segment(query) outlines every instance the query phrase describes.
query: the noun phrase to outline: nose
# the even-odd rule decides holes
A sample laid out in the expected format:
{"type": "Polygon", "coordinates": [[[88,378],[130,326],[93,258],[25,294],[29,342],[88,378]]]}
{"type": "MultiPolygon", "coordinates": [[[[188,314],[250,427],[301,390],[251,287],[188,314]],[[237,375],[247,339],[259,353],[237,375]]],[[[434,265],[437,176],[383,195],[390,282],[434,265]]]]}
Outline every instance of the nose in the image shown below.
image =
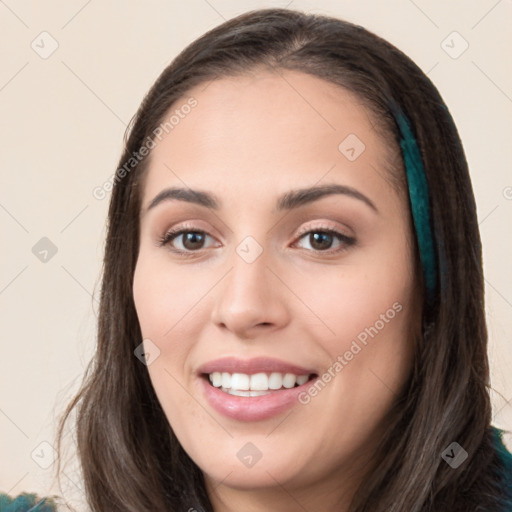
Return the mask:
{"type": "Polygon", "coordinates": [[[239,339],[252,339],[264,333],[267,334],[284,327],[289,321],[290,317],[287,304],[289,304],[293,295],[285,285],[286,279],[272,263],[265,249],[254,261],[246,260],[234,250],[231,268],[216,288],[215,302],[212,312],[212,320],[219,328],[228,330],[239,339]]]}

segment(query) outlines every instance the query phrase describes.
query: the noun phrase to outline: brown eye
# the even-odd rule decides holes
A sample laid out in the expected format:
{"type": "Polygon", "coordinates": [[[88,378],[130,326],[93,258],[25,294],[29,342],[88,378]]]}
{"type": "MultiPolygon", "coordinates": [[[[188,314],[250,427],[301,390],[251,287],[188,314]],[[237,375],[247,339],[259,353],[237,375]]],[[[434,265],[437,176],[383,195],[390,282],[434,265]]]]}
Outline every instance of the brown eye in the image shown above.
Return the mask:
{"type": "Polygon", "coordinates": [[[332,229],[317,228],[315,229],[311,229],[301,234],[300,240],[305,238],[310,244],[314,252],[329,252],[329,253],[342,251],[355,244],[355,239],[342,234],[337,231],[332,229]],[[337,248],[331,249],[332,245],[337,238],[340,242],[337,248]]]}
{"type": "Polygon", "coordinates": [[[309,234],[309,241],[312,247],[316,250],[322,250],[329,249],[334,241],[334,237],[331,233],[321,232],[313,232],[309,234]]]}
{"type": "MultiPolygon", "coordinates": [[[[168,246],[172,252],[185,256],[199,254],[205,247],[206,238],[213,238],[204,231],[197,229],[182,227],[183,228],[169,231],[159,240],[159,246],[168,246]]],[[[316,228],[304,232],[299,236],[299,240],[305,239],[310,243],[311,249],[306,249],[315,253],[324,253],[329,254],[342,252],[356,243],[355,239],[330,228],[316,228]],[[339,243],[337,247],[331,248],[337,239],[339,243]]]]}
{"type": "Polygon", "coordinates": [[[204,248],[205,238],[209,236],[206,232],[199,230],[195,230],[185,228],[168,232],[160,241],[160,246],[171,245],[176,252],[195,252],[204,248]],[[181,247],[174,247],[174,241],[176,240],[180,241],[181,237],[181,247]]]}

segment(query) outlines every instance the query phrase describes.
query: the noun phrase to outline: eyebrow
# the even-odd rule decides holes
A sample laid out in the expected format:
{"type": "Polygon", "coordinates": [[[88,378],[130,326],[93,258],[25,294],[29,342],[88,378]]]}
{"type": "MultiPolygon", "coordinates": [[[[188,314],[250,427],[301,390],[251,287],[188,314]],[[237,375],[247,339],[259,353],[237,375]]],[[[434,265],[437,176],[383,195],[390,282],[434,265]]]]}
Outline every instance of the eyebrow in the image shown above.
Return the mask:
{"type": "MultiPolygon", "coordinates": [[[[340,194],[348,196],[361,201],[373,210],[378,213],[378,210],[374,203],[365,195],[352,187],[336,184],[331,184],[306,188],[290,190],[278,198],[274,213],[295,209],[330,195],[340,194]]],[[[188,202],[209,208],[215,210],[220,210],[222,203],[217,196],[209,192],[187,188],[172,187],[163,190],[154,197],[143,213],[143,215],[163,202],[175,200],[188,202]]]]}

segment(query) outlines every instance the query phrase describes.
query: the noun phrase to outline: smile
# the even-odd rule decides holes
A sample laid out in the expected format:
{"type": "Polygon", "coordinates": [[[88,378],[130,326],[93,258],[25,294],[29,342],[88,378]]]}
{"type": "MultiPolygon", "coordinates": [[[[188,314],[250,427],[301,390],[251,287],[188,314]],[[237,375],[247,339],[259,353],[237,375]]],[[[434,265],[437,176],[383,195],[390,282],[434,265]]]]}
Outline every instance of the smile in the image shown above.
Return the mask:
{"type": "Polygon", "coordinates": [[[299,405],[299,395],[303,392],[319,378],[316,369],[302,367],[293,363],[266,357],[258,357],[250,359],[243,359],[235,357],[225,357],[204,364],[198,368],[197,373],[201,393],[210,407],[216,412],[224,416],[237,421],[250,422],[266,420],[282,414],[294,406],[299,405]]]}
{"type": "Polygon", "coordinates": [[[213,372],[208,375],[208,379],[213,386],[228,394],[237,396],[252,397],[265,395],[283,389],[290,389],[305,384],[313,375],[298,375],[291,373],[284,373],[276,372],[268,373],[262,372],[253,374],[220,372],[213,372]]]}

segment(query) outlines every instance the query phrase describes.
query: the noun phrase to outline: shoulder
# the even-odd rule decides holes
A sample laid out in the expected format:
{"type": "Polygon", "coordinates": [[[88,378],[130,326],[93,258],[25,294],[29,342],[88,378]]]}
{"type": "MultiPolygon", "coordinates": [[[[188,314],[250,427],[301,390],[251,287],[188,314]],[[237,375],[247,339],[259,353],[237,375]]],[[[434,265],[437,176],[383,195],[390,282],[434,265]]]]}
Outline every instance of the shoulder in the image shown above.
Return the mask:
{"type": "Polygon", "coordinates": [[[494,436],[494,442],[496,450],[501,460],[502,464],[500,483],[500,486],[503,491],[503,495],[505,500],[505,507],[503,512],[512,512],[512,455],[503,442],[503,433],[508,432],[493,426],[492,429],[494,436]]]}
{"type": "Polygon", "coordinates": [[[35,494],[23,493],[17,496],[13,497],[3,493],[0,493],[0,512],[56,512],[57,510],[55,501],[51,498],[47,497],[39,497],[35,494]]]}

